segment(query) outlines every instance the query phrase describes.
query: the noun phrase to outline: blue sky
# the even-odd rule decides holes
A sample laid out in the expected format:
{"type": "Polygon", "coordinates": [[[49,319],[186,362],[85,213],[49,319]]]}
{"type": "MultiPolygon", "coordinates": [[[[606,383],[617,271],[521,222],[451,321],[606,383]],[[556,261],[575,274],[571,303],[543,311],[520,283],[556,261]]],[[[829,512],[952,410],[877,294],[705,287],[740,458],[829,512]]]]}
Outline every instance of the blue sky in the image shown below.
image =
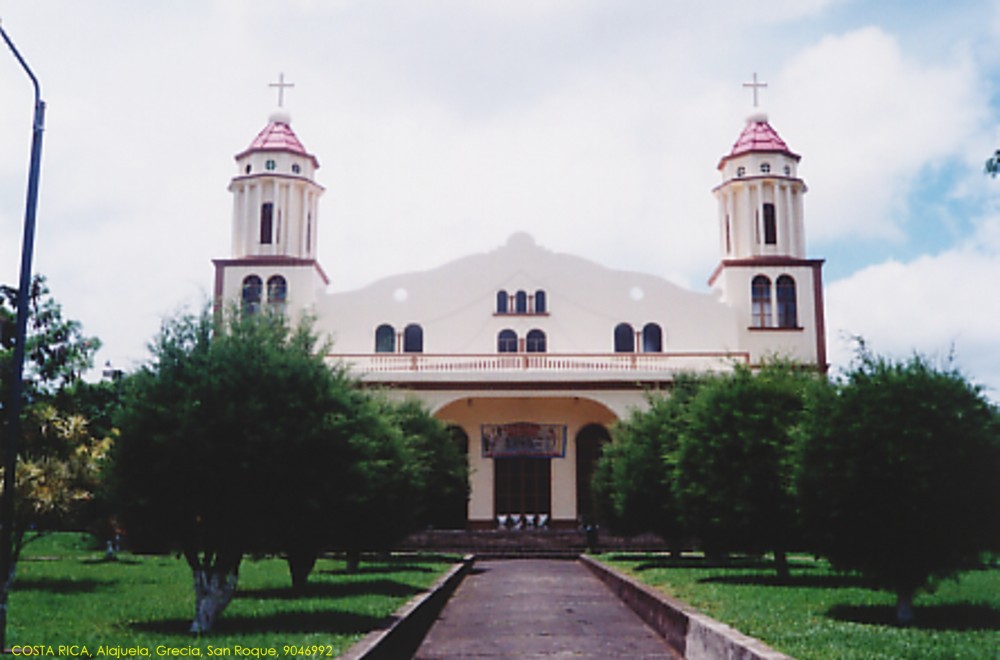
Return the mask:
{"type": "MultiPolygon", "coordinates": [[[[295,132],[322,164],[320,258],[336,290],[350,289],[398,272],[428,268],[465,254],[492,249],[522,229],[552,250],[576,253],[609,266],[651,272],[701,291],[719,258],[715,199],[718,158],[730,149],[752,108],[744,83],[755,70],[768,85],[761,102],[777,131],[804,160],[808,252],[824,259],[830,352],[836,367],[850,361],[849,335],[864,335],[878,352],[947,355],[953,346],[961,368],[1000,398],[1000,181],[982,176],[983,161],[1000,143],[1000,1],[885,2],[806,0],[670,3],[653,0],[497,0],[337,1],[185,0],[163,3],[0,0],[0,20],[39,75],[48,106],[36,263],[67,312],[105,342],[100,357],[128,369],[140,361],[163,316],[206,300],[212,287],[211,258],[228,256],[232,159],[263,128],[276,100],[268,85],[281,71],[296,85],[286,97],[295,132]]],[[[31,114],[30,87],[6,50],[0,58],[0,282],[16,281],[31,114]]]]}

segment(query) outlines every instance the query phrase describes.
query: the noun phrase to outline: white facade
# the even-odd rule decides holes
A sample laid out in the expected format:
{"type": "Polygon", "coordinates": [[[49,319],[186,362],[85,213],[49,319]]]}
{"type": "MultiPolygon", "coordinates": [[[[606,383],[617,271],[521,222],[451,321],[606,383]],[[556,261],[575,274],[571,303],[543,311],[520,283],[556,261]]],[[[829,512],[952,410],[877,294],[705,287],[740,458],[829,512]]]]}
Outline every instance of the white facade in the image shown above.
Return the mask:
{"type": "Polygon", "coordinates": [[[648,389],[668,388],[678,371],[729,370],[735,362],[755,364],[775,355],[826,369],[820,260],[806,259],[803,202],[806,185],[797,176],[798,156],[789,150],[762,116],[752,116],[732,151],[719,164],[723,182],[714,191],[719,201],[720,261],[710,280],[713,293],[696,293],[649,274],[609,269],[583,258],[546,249],[525,234],[514,234],[505,244],[487,253],[470,255],[428,271],[392,275],[355,291],[325,294],[326,278],[315,256],[319,197],[324,189],[313,181],[318,162],[297,140],[286,116],[272,116],[270,123],[237,159],[238,173],[229,186],[234,196],[232,256],[216,261],[216,300],[263,306],[282,292],[267,283],[284,280],[284,298],[273,302],[294,315],[308,309],[316,315],[319,332],[333,337],[335,354],[328,359],[345,362],[365,382],[422,399],[436,416],[465,432],[473,487],[467,515],[472,526],[488,527],[517,516],[568,527],[588,513],[587,485],[596,443],[607,439],[607,428],[634,407],[643,407],[648,389]]]}

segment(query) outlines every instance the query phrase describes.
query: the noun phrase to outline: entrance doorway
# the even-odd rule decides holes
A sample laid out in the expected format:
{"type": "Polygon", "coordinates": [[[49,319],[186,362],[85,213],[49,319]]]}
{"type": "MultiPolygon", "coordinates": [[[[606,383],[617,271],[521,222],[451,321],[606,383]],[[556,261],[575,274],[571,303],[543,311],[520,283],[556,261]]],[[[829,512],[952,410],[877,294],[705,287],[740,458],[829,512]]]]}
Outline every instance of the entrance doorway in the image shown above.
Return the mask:
{"type": "Polygon", "coordinates": [[[543,514],[547,516],[551,514],[551,458],[520,457],[494,458],[495,512],[497,516],[533,516],[543,514]]]}

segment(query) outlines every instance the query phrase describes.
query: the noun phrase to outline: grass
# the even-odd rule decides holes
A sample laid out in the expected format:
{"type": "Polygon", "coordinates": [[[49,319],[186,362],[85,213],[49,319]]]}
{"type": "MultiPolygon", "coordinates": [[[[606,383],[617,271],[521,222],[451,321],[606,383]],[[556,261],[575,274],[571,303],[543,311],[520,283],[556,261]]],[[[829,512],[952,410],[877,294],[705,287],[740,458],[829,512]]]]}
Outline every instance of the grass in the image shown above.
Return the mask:
{"type": "Polygon", "coordinates": [[[750,560],[730,566],[711,566],[701,556],[685,556],[677,560],[657,555],[608,555],[598,557],[641,581],[694,606],[701,611],[800,660],[920,658],[918,659],[1000,659],[1000,567],[973,571],[940,585],[935,593],[919,595],[915,602],[916,623],[904,629],[895,625],[895,597],[890,593],[868,589],[857,576],[838,574],[822,562],[798,556],[791,562],[792,574],[786,581],[777,579],[771,562],[750,560]]]}
{"type": "Polygon", "coordinates": [[[275,558],[243,561],[238,591],[211,634],[199,638],[187,633],[195,609],[191,573],[184,560],[171,556],[135,556],[122,552],[115,561],[105,561],[103,552],[92,547],[90,538],[80,534],[57,534],[29,545],[20,564],[11,600],[8,645],[83,645],[96,657],[101,645],[148,648],[155,657],[157,646],[179,649],[195,646],[208,656],[209,645],[239,655],[238,648],[275,649],[277,657],[285,655],[286,646],[317,646],[298,657],[326,657],[339,654],[384,621],[386,617],[445,572],[456,557],[398,557],[379,562],[364,562],[357,574],[346,574],[343,561],[320,559],[311,577],[309,586],[301,597],[292,596],[286,562],[275,558]]]}

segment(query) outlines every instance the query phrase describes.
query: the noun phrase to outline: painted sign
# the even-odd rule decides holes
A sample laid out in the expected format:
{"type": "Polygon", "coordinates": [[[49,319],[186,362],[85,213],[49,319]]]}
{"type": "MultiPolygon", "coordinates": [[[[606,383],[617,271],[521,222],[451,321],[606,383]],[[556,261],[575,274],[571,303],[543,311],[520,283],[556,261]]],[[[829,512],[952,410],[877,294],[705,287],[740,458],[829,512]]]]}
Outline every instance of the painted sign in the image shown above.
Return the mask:
{"type": "Polygon", "coordinates": [[[566,444],[566,425],[542,424],[527,422],[518,422],[507,424],[482,424],[482,457],[491,458],[523,457],[546,458],[565,458],[566,444]]]}

